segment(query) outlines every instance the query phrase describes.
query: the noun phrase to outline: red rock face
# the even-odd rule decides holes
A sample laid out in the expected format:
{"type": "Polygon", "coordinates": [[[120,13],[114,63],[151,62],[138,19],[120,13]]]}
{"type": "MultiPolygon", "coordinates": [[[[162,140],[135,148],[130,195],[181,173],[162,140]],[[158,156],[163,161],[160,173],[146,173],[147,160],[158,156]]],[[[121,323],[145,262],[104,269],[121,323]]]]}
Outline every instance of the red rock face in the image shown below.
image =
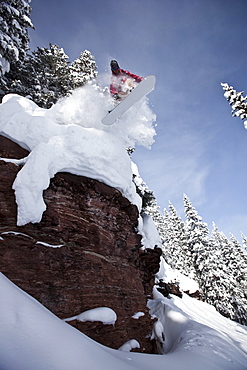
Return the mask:
{"type": "MultiPolygon", "coordinates": [[[[140,352],[155,353],[154,345],[149,338],[153,324],[146,307],[147,298],[151,297],[154,277],[159,267],[160,249],[141,251],[141,236],[136,233],[138,210],[117,190],[95,180],[66,173],[59,173],[52,179],[49,187],[44,193],[44,198],[47,208],[40,223],[16,227],[16,215],[17,209],[12,185],[20,167],[0,160],[0,237],[0,269],[11,281],[35,298],[60,318],[75,316],[88,309],[105,306],[113,309],[117,315],[116,325],[104,325],[99,322],[90,322],[82,323],[75,320],[69,323],[98,342],[113,348],[118,348],[129,339],[135,339],[141,344],[140,352]],[[138,319],[131,318],[135,313],[140,311],[146,314],[138,319]]],[[[0,136],[0,157],[19,159],[26,156],[28,152],[4,137],[0,136]]]]}

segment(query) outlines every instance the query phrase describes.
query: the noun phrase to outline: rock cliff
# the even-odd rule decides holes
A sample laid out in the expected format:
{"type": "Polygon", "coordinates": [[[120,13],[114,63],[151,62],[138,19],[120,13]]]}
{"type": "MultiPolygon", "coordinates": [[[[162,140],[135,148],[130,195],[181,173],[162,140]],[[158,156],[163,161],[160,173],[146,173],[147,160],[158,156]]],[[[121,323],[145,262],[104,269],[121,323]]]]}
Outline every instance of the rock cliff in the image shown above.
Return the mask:
{"type": "MultiPolygon", "coordinates": [[[[141,250],[141,237],[136,231],[139,214],[137,208],[121,195],[119,191],[95,180],[66,173],[59,173],[52,179],[49,187],[44,193],[44,198],[47,208],[40,223],[16,226],[17,209],[12,184],[21,167],[0,160],[0,270],[14,283],[29,294],[62,319],[77,315],[86,310],[104,306],[111,308],[117,313],[116,325],[104,325],[100,322],[81,322],[74,320],[69,323],[101,344],[114,348],[118,348],[129,339],[136,339],[140,344],[139,352],[155,353],[155,346],[150,338],[153,322],[146,307],[147,299],[151,297],[154,280],[154,274],[158,271],[161,252],[159,248],[141,250]],[[145,313],[137,319],[131,317],[137,312],[145,313]]],[[[21,159],[29,153],[7,138],[0,136],[0,157],[21,159]]]]}

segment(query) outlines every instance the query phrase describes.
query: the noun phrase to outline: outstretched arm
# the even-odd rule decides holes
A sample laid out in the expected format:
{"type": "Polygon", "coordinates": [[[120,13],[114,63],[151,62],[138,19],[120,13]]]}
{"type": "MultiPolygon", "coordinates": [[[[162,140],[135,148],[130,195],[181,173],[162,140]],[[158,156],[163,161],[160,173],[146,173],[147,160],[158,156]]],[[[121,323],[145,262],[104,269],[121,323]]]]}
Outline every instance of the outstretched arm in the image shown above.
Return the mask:
{"type": "Polygon", "coordinates": [[[124,71],[124,73],[132,78],[138,83],[140,83],[144,78],[137,75],[133,74],[128,71],[124,71]]]}

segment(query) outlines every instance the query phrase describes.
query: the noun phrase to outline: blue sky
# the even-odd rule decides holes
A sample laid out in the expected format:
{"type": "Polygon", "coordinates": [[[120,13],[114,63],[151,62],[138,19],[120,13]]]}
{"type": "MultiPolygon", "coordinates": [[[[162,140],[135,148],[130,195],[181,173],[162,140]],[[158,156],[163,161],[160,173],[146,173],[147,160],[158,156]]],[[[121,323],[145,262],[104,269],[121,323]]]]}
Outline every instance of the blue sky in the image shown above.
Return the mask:
{"type": "Polygon", "coordinates": [[[109,65],[110,59],[117,59],[121,67],[142,76],[155,74],[157,78],[156,88],[149,96],[151,106],[157,117],[157,135],[151,150],[137,147],[133,157],[139,168],[140,174],[154,194],[162,212],[170,200],[183,218],[183,192],[187,195],[198,212],[211,230],[212,220],[228,237],[230,231],[241,241],[240,231],[247,235],[247,193],[246,189],[247,133],[240,118],[231,118],[231,109],[223,94],[220,82],[227,82],[238,91],[244,91],[247,95],[247,77],[246,73],[247,57],[247,0],[114,0],[41,0],[31,0],[32,11],[31,18],[36,29],[29,31],[32,51],[38,47],[49,47],[49,42],[63,48],[71,61],[77,58],[84,49],[90,50],[95,57],[100,78],[107,84],[106,77],[110,72],[109,65]]]}

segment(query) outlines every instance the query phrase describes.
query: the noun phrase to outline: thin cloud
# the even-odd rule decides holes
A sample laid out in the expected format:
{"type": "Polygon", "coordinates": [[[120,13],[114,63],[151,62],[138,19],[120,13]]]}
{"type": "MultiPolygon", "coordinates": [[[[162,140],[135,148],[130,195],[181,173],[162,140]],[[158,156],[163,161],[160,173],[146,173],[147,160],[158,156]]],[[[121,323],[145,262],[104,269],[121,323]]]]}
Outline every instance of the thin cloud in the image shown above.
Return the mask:
{"type": "Polygon", "coordinates": [[[169,137],[165,140],[164,145],[163,156],[158,153],[153,153],[150,158],[150,153],[146,153],[145,157],[138,155],[138,161],[137,161],[141,176],[144,176],[144,180],[152,191],[154,191],[158,203],[162,209],[167,207],[169,201],[171,201],[179,213],[183,213],[183,194],[186,193],[196,205],[204,203],[206,199],[206,193],[205,186],[206,180],[210,172],[210,167],[205,158],[205,146],[197,133],[188,133],[169,137]],[[144,172],[145,176],[141,174],[144,172]]]}

